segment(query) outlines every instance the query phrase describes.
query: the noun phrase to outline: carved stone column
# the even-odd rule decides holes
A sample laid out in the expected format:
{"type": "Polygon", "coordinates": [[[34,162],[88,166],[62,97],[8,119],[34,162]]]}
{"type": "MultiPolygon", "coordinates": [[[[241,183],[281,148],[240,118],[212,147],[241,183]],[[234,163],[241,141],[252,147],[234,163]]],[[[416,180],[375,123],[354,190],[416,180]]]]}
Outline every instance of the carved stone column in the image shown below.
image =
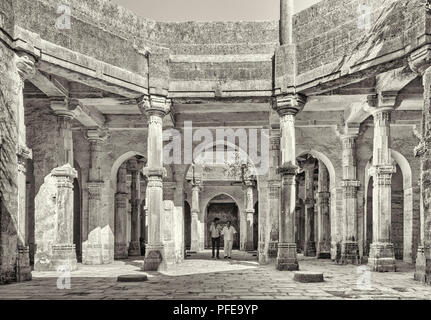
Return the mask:
{"type": "Polygon", "coordinates": [[[104,264],[103,254],[102,231],[103,226],[102,215],[104,214],[102,208],[102,191],[104,182],[102,181],[101,170],[101,159],[102,147],[105,141],[105,134],[99,130],[87,130],[87,138],[90,144],[90,154],[89,175],[87,184],[88,192],[88,239],[83,245],[83,264],[96,265],[104,264]]]}
{"type": "Polygon", "coordinates": [[[374,119],[373,163],[373,167],[370,169],[370,173],[373,177],[374,181],[373,192],[373,242],[370,249],[369,264],[372,269],[379,272],[396,271],[393,243],[390,242],[391,220],[391,189],[392,175],[395,171],[392,161],[389,145],[390,143],[390,118],[393,107],[377,107],[372,112],[374,119]]]}
{"type": "Polygon", "coordinates": [[[356,156],[356,142],[357,134],[347,135],[341,135],[342,146],[343,179],[342,183],[343,191],[343,213],[342,217],[343,233],[341,249],[341,259],[338,261],[342,264],[356,264],[360,263],[358,240],[358,223],[357,210],[358,206],[357,193],[360,183],[357,179],[356,156]]]}
{"type": "Polygon", "coordinates": [[[57,226],[52,247],[52,270],[56,270],[59,268],[63,268],[71,271],[77,269],[77,261],[75,244],[73,244],[73,207],[74,203],[73,186],[73,179],[77,177],[77,172],[68,164],[64,165],[64,166],[54,169],[51,174],[56,180],[57,187],[56,200],[56,222],[57,226]]]}
{"type": "Polygon", "coordinates": [[[310,158],[304,167],[305,175],[305,235],[304,252],[304,256],[316,256],[315,231],[315,210],[314,206],[315,202],[314,191],[314,182],[315,160],[310,158]]]}
{"type": "Polygon", "coordinates": [[[280,119],[281,141],[280,145],[281,159],[281,165],[278,171],[282,175],[281,196],[281,208],[279,224],[279,238],[277,262],[277,270],[298,270],[299,268],[297,257],[295,238],[295,220],[296,198],[296,176],[297,172],[296,157],[295,122],[295,116],[303,108],[305,101],[299,95],[284,95],[277,97],[276,102],[273,106],[279,115],[280,119]]]}
{"type": "Polygon", "coordinates": [[[143,101],[139,105],[142,111],[147,115],[148,121],[148,142],[147,146],[148,154],[148,161],[147,166],[144,171],[148,179],[147,190],[148,200],[147,198],[148,218],[148,243],[144,265],[144,271],[155,271],[166,268],[166,262],[164,258],[164,248],[161,231],[161,217],[164,209],[163,202],[163,184],[162,179],[166,174],[166,170],[163,166],[163,139],[162,135],[164,118],[170,110],[171,102],[164,97],[158,96],[152,96],[148,97],[144,97],[143,101]]]}
{"type": "Polygon", "coordinates": [[[62,166],[68,162],[72,168],[74,164],[73,151],[73,141],[71,125],[72,127],[72,121],[75,116],[74,112],[69,109],[68,105],[69,103],[67,99],[62,97],[58,98],[50,98],[50,107],[54,112],[57,117],[57,126],[56,130],[58,139],[56,140],[57,146],[57,153],[53,156],[55,156],[57,167],[62,166]]]}
{"type": "Polygon", "coordinates": [[[195,181],[192,187],[192,197],[191,220],[191,247],[190,252],[198,252],[203,249],[201,243],[200,244],[199,227],[200,222],[199,220],[200,208],[200,204],[199,197],[201,189],[201,181],[195,181]]]}
{"type": "Polygon", "coordinates": [[[318,243],[316,251],[318,259],[330,259],[331,255],[330,252],[331,248],[330,237],[330,208],[329,204],[330,196],[328,185],[328,172],[326,167],[321,160],[319,161],[318,176],[318,188],[317,201],[318,217],[317,221],[318,229],[317,227],[318,232],[317,237],[318,243]]]}
{"type": "Polygon", "coordinates": [[[254,181],[245,181],[244,189],[245,189],[246,208],[245,210],[247,226],[246,252],[247,251],[253,251],[255,250],[254,246],[254,242],[253,238],[254,234],[253,226],[254,222],[254,211],[253,189],[255,186],[254,181]]]}
{"type": "Polygon", "coordinates": [[[31,273],[28,242],[26,228],[27,220],[26,211],[27,207],[26,184],[26,178],[27,160],[32,159],[32,151],[27,147],[26,140],[26,133],[24,103],[24,84],[25,80],[33,77],[36,71],[34,58],[27,54],[23,53],[19,53],[17,57],[17,67],[20,78],[18,92],[18,110],[16,110],[16,123],[18,143],[17,148],[17,161],[18,165],[17,182],[17,198],[18,210],[17,215],[18,249],[17,268],[17,281],[26,281],[32,278],[31,273]]]}
{"type": "Polygon", "coordinates": [[[421,132],[417,135],[420,140],[419,144],[415,149],[415,156],[420,158],[421,162],[421,170],[420,187],[421,199],[420,222],[420,244],[418,248],[416,260],[416,269],[414,279],[431,285],[431,51],[427,48],[425,49],[420,49],[410,57],[410,65],[413,71],[422,77],[424,93],[423,97],[424,101],[422,112],[421,132]]]}
{"type": "Polygon", "coordinates": [[[143,161],[139,161],[136,159],[130,159],[128,165],[128,171],[131,172],[132,179],[131,186],[131,197],[130,201],[131,207],[131,238],[128,251],[129,256],[140,256],[141,254],[139,237],[140,233],[139,213],[140,205],[140,173],[144,165],[143,161]]]}
{"type": "Polygon", "coordinates": [[[117,182],[117,192],[115,196],[115,248],[114,255],[115,259],[126,259],[128,256],[127,231],[127,205],[128,197],[127,188],[127,166],[125,163],[118,169],[117,182]]]}

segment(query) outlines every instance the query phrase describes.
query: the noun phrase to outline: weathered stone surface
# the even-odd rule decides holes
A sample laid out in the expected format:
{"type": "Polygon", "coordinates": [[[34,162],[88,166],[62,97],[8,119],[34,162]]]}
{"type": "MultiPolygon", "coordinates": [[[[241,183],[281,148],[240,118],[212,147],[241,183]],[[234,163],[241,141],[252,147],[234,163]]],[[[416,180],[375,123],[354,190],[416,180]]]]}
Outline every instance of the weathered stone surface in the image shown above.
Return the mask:
{"type": "Polygon", "coordinates": [[[313,283],[320,282],[324,282],[324,280],[323,273],[315,272],[297,271],[299,272],[294,272],[294,280],[298,282],[307,283],[313,283]]]}

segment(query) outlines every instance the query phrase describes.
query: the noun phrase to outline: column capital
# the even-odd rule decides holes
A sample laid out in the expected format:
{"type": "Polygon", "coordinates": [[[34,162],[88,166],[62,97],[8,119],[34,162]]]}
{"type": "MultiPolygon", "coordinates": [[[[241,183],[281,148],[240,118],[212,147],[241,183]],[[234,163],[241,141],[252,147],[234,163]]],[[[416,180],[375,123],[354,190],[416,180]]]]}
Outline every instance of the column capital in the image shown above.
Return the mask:
{"type": "Polygon", "coordinates": [[[87,140],[91,143],[102,143],[106,141],[109,137],[109,131],[98,128],[94,129],[88,129],[87,132],[86,136],[87,140]]]}
{"type": "Polygon", "coordinates": [[[296,165],[288,164],[284,164],[277,169],[277,173],[283,176],[296,176],[298,172],[298,166],[296,165]]]}
{"type": "MultiPolygon", "coordinates": [[[[379,177],[391,179],[392,173],[393,175],[396,171],[396,167],[395,167],[391,165],[378,165],[376,166],[372,166],[369,170],[369,174],[375,178],[381,178],[379,177]]],[[[389,181],[389,184],[391,184],[391,181],[389,181]]]]}
{"type": "Polygon", "coordinates": [[[141,113],[145,114],[149,116],[155,115],[163,118],[170,112],[172,104],[172,100],[165,98],[167,97],[152,95],[146,95],[138,99],[138,106],[141,112],[141,113]]]}
{"type": "Polygon", "coordinates": [[[158,177],[161,179],[167,176],[167,172],[165,168],[152,168],[145,167],[143,170],[144,175],[149,178],[152,177],[158,177]]]}
{"type": "Polygon", "coordinates": [[[247,187],[251,187],[254,188],[256,185],[255,181],[250,179],[249,180],[245,180],[244,183],[244,187],[249,188],[247,187]]]}
{"type": "Polygon", "coordinates": [[[341,185],[344,188],[359,188],[361,184],[360,181],[356,180],[342,180],[341,185]]]}
{"type": "Polygon", "coordinates": [[[280,117],[287,115],[291,115],[296,116],[296,114],[302,111],[306,102],[307,98],[305,96],[298,94],[288,94],[284,95],[281,95],[274,98],[272,104],[272,108],[278,113],[280,117]]]}
{"type": "Polygon", "coordinates": [[[18,73],[22,81],[24,81],[33,77],[36,73],[36,68],[35,63],[36,61],[34,57],[28,54],[23,52],[19,52],[17,55],[16,64],[18,71],[18,73]]]}
{"type": "Polygon", "coordinates": [[[368,105],[369,106],[365,109],[369,112],[374,116],[380,114],[385,113],[389,113],[395,109],[396,102],[398,95],[398,91],[382,91],[375,95],[370,95],[367,97],[368,105]]]}
{"type": "Polygon", "coordinates": [[[409,66],[412,71],[421,76],[423,76],[427,71],[430,72],[431,70],[431,47],[430,45],[426,45],[414,51],[409,55],[408,60],[409,66]]]}
{"type": "Polygon", "coordinates": [[[65,118],[67,120],[73,120],[75,117],[75,113],[74,111],[69,109],[69,103],[68,98],[64,97],[52,97],[54,98],[50,98],[50,107],[54,112],[56,116],[65,118]]]}

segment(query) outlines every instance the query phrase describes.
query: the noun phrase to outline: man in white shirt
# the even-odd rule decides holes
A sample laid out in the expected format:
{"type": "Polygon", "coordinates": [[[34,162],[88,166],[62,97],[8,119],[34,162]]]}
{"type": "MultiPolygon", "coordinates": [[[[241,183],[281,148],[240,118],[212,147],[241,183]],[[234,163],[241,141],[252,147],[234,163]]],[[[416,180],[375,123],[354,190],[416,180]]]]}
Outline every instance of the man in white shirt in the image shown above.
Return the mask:
{"type": "Polygon", "coordinates": [[[233,226],[231,226],[231,222],[229,220],[226,225],[223,229],[221,234],[223,235],[224,239],[224,258],[227,259],[231,259],[232,248],[234,237],[234,236],[237,232],[233,226]]]}
{"type": "Polygon", "coordinates": [[[219,259],[220,240],[221,232],[221,228],[219,224],[218,225],[219,218],[215,218],[210,227],[210,231],[212,243],[212,258],[215,259],[215,248],[217,248],[217,259],[219,259]]]}

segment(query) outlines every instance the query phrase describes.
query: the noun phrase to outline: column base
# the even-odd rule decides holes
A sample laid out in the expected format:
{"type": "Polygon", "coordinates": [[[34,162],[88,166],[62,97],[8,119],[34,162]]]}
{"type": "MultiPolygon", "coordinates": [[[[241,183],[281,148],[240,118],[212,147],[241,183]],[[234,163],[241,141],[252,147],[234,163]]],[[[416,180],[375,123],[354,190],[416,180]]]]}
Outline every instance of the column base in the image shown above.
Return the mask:
{"type": "Polygon", "coordinates": [[[331,260],[332,260],[337,263],[341,260],[341,243],[337,242],[331,242],[331,260]]]}
{"type": "Polygon", "coordinates": [[[115,243],[114,252],[114,259],[116,260],[127,259],[128,257],[128,251],[127,244],[125,243],[115,243]]]}
{"type": "Polygon", "coordinates": [[[52,259],[52,266],[55,271],[61,269],[71,271],[77,270],[77,264],[76,249],[74,244],[62,244],[60,245],[53,245],[52,249],[53,254],[52,259]]]}
{"type": "Polygon", "coordinates": [[[299,270],[299,266],[296,253],[296,243],[278,243],[278,254],[276,262],[276,266],[277,270],[282,271],[295,271],[299,270]]]}
{"type": "Polygon", "coordinates": [[[315,242],[313,241],[309,241],[305,243],[304,256],[311,257],[317,256],[316,255],[316,249],[315,242]]]}
{"type": "Polygon", "coordinates": [[[86,265],[102,265],[103,263],[102,250],[102,244],[92,244],[84,243],[83,247],[82,258],[82,263],[86,265]]]}
{"type": "Polygon", "coordinates": [[[360,264],[359,249],[357,242],[353,241],[346,241],[341,244],[341,257],[339,261],[337,262],[340,264],[352,264],[356,265],[360,264]]]}
{"type": "Polygon", "coordinates": [[[431,261],[429,253],[430,248],[425,248],[424,246],[420,246],[418,249],[416,261],[416,268],[414,276],[414,280],[419,281],[426,284],[431,284],[431,261]]]}
{"type": "Polygon", "coordinates": [[[167,267],[166,262],[164,258],[164,246],[162,245],[148,245],[146,248],[146,255],[144,260],[143,271],[157,271],[166,270],[167,267]]]}
{"type": "Polygon", "coordinates": [[[139,241],[132,241],[129,243],[128,254],[130,256],[141,256],[140,245],[139,241]]]}
{"type": "Polygon", "coordinates": [[[369,257],[368,264],[372,269],[372,271],[381,272],[395,272],[396,270],[394,251],[393,243],[372,243],[370,249],[370,253],[369,257]]]}
{"type": "Polygon", "coordinates": [[[330,259],[331,257],[331,246],[329,242],[327,241],[322,241],[318,243],[317,254],[317,258],[320,259],[330,259]]]}
{"type": "Polygon", "coordinates": [[[28,281],[32,280],[32,277],[30,263],[30,254],[29,247],[25,246],[19,246],[18,249],[18,256],[17,261],[16,274],[17,282],[21,282],[28,281]]]}

